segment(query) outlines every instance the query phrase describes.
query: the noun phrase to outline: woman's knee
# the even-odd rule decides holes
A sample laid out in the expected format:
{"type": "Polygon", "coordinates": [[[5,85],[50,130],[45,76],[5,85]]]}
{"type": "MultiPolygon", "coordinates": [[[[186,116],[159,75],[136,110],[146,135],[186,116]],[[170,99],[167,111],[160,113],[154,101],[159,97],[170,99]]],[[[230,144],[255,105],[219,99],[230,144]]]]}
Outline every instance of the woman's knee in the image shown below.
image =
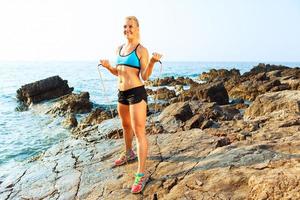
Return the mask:
{"type": "Polygon", "coordinates": [[[123,128],[125,132],[131,132],[132,130],[131,124],[127,122],[126,123],[122,122],[122,128],[123,128]]]}
{"type": "Polygon", "coordinates": [[[145,135],[145,125],[136,125],[132,126],[134,132],[137,137],[145,135]]]}
{"type": "Polygon", "coordinates": [[[138,145],[143,145],[143,146],[147,147],[148,143],[148,141],[146,135],[144,134],[138,133],[140,134],[136,134],[136,141],[138,145]]]}

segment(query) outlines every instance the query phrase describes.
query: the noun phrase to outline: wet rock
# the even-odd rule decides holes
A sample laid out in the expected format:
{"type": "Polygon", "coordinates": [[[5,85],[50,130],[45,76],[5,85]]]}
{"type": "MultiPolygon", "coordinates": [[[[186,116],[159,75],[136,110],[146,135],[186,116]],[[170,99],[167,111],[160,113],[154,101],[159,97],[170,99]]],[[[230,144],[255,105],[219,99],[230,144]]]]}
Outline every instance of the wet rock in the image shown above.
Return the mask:
{"type": "Polygon", "coordinates": [[[45,100],[49,100],[55,98],[71,93],[74,89],[69,87],[66,80],[64,80],[58,76],[54,76],[48,78],[31,83],[21,86],[22,87],[17,90],[17,98],[18,100],[23,102],[27,105],[29,105],[32,103],[37,103],[45,100]]]}

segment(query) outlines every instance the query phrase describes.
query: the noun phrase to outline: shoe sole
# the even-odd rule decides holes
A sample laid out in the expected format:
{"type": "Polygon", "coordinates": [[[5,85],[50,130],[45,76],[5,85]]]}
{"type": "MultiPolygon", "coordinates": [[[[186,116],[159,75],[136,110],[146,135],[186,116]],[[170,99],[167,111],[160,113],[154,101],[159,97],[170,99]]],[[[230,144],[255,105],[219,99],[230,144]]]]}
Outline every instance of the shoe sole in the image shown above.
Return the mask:
{"type": "Polygon", "coordinates": [[[149,179],[148,177],[145,181],[145,183],[141,189],[140,191],[135,192],[131,191],[132,194],[138,194],[142,192],[146,185],[149,180],[149,179]]]}

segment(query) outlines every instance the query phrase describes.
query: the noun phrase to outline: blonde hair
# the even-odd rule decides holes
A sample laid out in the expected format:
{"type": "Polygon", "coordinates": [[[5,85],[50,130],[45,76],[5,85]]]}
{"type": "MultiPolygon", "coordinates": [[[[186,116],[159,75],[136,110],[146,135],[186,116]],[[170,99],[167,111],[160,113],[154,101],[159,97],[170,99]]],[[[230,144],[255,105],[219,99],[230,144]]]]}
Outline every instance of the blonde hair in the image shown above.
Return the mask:
{"type": "MultiPolygon", "coordinates": [[[[136,24],[139,29],[139,23],[138,19],[134,16],[128,16],[124,18],[127,20],[131,20],[135,21],[136,24]]],[[[138,37],[138,41],[140,42],[140,32],[139,30],[137,37],[138,37]]]]}
{"type": "Polygon", "coordinates": [[[134,20],[136,22],[137,26],[138,27],[139,27],[139,23],[138,19],[134,16],[128,16],[124,19],[129,20],[134,20]]]}

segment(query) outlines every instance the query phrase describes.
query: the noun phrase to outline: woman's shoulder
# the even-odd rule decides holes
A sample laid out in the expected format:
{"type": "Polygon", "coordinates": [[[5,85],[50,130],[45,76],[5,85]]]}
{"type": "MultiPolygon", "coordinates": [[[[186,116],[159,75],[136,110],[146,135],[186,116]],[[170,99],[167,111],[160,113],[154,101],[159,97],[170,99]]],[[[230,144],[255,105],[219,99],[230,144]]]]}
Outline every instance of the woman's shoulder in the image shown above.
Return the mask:
{"type": "Polygon", "coordinates": [[[141,54],[149,52],[148,51],[146,47],[145,47],[141,44],[139,44],[137,48],[138,53],[142,53],[141,54]]]}

